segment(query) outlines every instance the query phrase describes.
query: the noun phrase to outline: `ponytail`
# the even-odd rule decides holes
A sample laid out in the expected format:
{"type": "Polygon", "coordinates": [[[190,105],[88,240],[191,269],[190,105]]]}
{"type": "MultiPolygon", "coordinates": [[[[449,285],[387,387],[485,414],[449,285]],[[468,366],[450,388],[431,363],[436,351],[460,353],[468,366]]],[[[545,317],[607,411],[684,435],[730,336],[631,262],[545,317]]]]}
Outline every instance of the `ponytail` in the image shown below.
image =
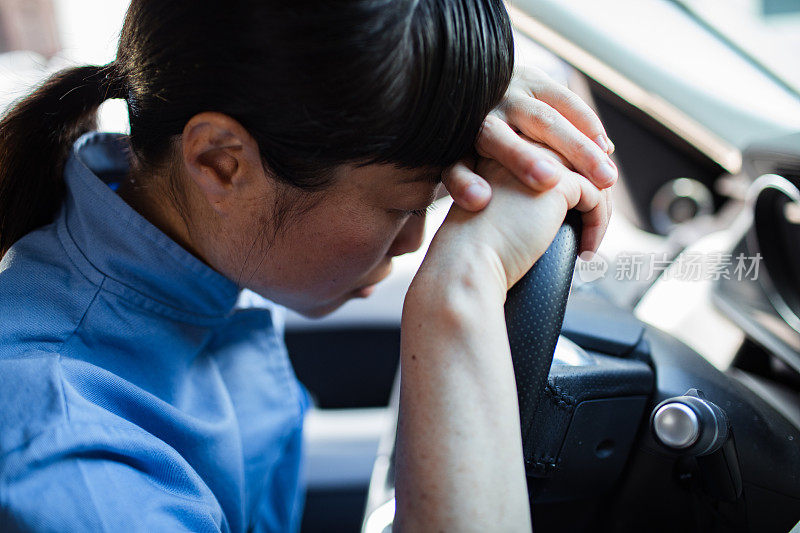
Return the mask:
{"type": "Polygon", "coordinates": [[[125,89],[113,63],[105,67],[91,66],[66,69],[53,75],[28,97],[16,104],[0,122],[0,259],[13,244],[27,233],[52,221],[64,196],[63,167],[73,144],[81,134],[96,128],[96,111],[107,98],[124,98],[125,89]]]}

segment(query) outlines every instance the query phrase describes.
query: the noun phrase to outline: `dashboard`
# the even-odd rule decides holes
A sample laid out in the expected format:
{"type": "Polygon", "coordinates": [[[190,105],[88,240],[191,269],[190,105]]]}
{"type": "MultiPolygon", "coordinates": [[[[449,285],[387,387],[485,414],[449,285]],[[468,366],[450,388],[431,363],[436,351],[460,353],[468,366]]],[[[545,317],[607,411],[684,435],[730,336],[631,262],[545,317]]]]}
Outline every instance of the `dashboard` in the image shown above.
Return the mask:
{"type": "Polygon", "coordinates": [[[744,330],[748,336],[800,375],[800,190],[800,133],[753,145],[744,152],[744,166],[748,174],[756,178],[746,202],[750,224],[730,255],[757,258],[759,271],[751,276],[718,280],[713,295],[719,309],[744,330]]]}

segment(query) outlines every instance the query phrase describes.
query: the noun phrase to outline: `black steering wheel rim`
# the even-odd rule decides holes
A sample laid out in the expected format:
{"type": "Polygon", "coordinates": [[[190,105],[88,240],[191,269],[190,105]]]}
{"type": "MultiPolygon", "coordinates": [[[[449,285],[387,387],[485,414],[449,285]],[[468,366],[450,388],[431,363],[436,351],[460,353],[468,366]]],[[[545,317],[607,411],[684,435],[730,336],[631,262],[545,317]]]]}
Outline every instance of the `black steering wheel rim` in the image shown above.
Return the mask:
{"type": "Polygon", "coordinates": [[[578,213],[570,211],[549,248],[525,275],[508,292],[505,307],[505,316],[517,388],[525,465],[529,472],[537,467],[538,461],[533,452],[538,432],[533,423],[540,400],[544,395],[557,341],[562,327],[581,236],[581,221],[578,213]]]}

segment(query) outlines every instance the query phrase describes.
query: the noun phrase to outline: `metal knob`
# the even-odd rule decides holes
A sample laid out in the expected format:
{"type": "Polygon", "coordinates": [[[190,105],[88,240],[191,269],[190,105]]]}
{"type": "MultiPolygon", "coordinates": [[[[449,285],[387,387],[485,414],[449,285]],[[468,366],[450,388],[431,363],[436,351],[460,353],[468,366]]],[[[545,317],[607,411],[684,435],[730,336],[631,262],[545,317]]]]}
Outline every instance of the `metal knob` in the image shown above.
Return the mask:
{"type": "Polygon", "coordinates": [[[711,497],[730,502],[738,500],[742,496],[743,483],[731,426],[725,412],[718,406],[705,397],[702,391],[692,388],[683,395],[665,399],[653,409],[650,420],[652,433],[658,443],[671,452],[686,457],[694,457],[698,475],[704,491],[711,497]]]}
{"type": "Polygon", "coordinates": [[[671,448],[682,449],[690,447],[697,441],[700,430],[698,418],[694,411],[684,403],[673,402],[661,406],[655,413],[653,420],[653,430],[658,439],[671,448]]]}
{"type": "Polygon", "coordinates": [[[729,428],[727,416],[717,405],[706,399],[704,394],[696,389],[690,389],[685,395],[665,399],[655,407],[651,414],[651,429],[657,441],[667,448],[679,453],[694,456],[703,456],[717,451],[728,440],[729,428]]]}

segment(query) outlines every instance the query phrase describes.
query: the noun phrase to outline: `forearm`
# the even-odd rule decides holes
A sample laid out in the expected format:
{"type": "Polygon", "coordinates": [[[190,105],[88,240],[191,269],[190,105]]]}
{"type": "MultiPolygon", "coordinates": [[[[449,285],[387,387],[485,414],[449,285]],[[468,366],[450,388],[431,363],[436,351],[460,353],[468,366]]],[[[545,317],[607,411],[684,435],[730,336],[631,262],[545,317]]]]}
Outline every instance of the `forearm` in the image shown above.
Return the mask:
{"type": "Polygon", "coordinates": [[[469,262],[455,259],[448,266],[424,264],[409,291],[403,312],[401,362],[402,374],[396,467],[397,511],[396,523],[402,530],[469,531],[523,531],[531,528],[522,454],[516,389],[503,312],[505,290],[486,280],[469,262]]]}

